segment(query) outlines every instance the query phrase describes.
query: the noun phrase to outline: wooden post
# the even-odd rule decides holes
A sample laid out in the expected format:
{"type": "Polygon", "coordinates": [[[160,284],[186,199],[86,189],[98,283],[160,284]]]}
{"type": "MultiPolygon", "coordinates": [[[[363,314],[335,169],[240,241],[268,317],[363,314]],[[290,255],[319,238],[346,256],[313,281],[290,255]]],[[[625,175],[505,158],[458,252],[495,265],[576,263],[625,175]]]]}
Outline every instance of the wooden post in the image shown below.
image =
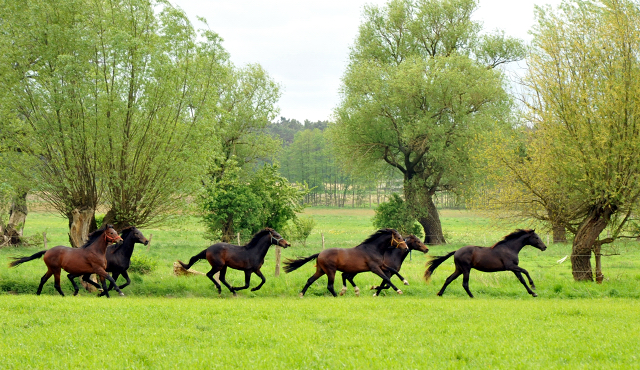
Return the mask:
{"type": "Polygon", "coordinates": [[[44,248],[47,249],[47,243],[46,232],[43,232],[43,238],[44,244],[44,248]]]}
{"type": "Polygon", "coordinates": [[[323,232],[322,234],[321,232],[322,246],[323,251],[325,248],[325,240],[323,232]]]}
{"type": "Polygon", "coordinates": [[[237,242],[239,246],[241,242],[240,241],[240,232],[238,232],[237,235],[237,242]]]}
{"type": "Polygon", "coordinates": [[[151,243],[152,235],[153,234],[150,234],[148,239],[147,248],[147,252],[149,252],[151,243]]]}
{"type": "Polygon", "coordinates": [[[282,248],[280,246],[276,246],[275,257],[276,257],[275,268],[275,277],[279,277],[280,273],[281,252],[281,250],[282,248]]]}

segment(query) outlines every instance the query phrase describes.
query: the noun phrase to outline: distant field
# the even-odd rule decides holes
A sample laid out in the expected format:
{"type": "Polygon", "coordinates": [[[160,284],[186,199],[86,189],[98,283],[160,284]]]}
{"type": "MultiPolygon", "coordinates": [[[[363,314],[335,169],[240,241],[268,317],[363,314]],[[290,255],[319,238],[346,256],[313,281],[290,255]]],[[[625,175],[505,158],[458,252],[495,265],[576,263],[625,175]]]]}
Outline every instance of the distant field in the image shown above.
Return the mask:
{"type": "MultiPolygon", "coordinates": [[[[11,269],[7,268],[8,256],[32,254],[44,247],[0,249],[0,324],[3,339],[0,343],[0,368],[215,368],[374,368],[378,369],[433,368],[638,368],[640,300],[640,251],[637,241],[617,243],[608,250],[620,254],[604,258],[604,284],[572,282],[569,262],[556,262],[570,252],[570,244],[551,244],[545,253],[527,246],[521,253],[521,265],[530,271],[541,298],[531,298],[511,272],[489,274],[472,271],[470,286],[477,299],[468,299],[459,279],[450,285],[444,297],[434,296],[453,269],[452,259],[441,266],[428,285],[422,279],[428,255],[440,255],[468,244],[491,245],[520,225],[497,224],[474,212],[444,210],[441,217],[449,245],[432,247],[427,256],[414,254],[400,270],[410,282],[401,297],[392,291],[374,299],[366,288],[380,280],[368,272],[355,277],[364,294],[356,298],[351,287],[346,296],[335,299],[328,293],[324,276],[311,286],[304,300],[296,295],[314,270],[313,262],[290,274],[274,277],[274,252],[268,252],[263,271],[268,281],[259,292],[241,291],[236,299],[224,288],[220,298],[211,283],[203,276],[177,277],[172,274],[172,263],[178,259],[186,260],[212,243],[203,239],[203,228],[194,217],[178,217],[165,225],[142,230],[147,237],[153,235],[150,249],[139,245],[134,254],[157,261],[159,267],[149,275],[132,274],[133,284],[125,289],[126,297],[98,298],[82,290],[78,297],[59,297],[50,279],[40,297],[34,295],[46,265],[39,259],[11,269]]],[[[283,257],[306,256],[320,251],[322,234],[327,247],[353,247],[374,231],[371,223],[372,209],[309,208],[304,212],[318,222],[305,247],[298,243],[283,251],[283,257]]],[[[47,233],[48,247],[67,244],[67,221],[53,213],[31,212],[27,222],[26,235],[47,233]]],[[[227,280],[236,285],[243,281],[243,274],[231,270],[227,280]]],[[[193,267],[205,273],[210,268],[204,260],[193,267]]],[[[70,295],[72,285],[64,278],[61,288],[70,295]]]]}

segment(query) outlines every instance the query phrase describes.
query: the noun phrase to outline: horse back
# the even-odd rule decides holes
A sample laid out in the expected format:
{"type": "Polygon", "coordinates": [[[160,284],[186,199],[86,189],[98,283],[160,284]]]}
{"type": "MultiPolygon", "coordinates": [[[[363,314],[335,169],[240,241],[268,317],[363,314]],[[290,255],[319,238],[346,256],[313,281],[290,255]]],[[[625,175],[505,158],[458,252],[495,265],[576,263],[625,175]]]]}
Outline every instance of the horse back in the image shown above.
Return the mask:
{"type": "MultiPolygon", "coordinates": [[[[349,273],[356,273],[368,271],[370,270],[370,264],[373,258],[363,250],[355,248],[332,248],[323,250],[318,256],[317,261],[317,265],[322,268],[325,272],[328,270],[336,270],[349,273]]],[[[382,261],[377,261],[379,265],[382,261]]]]}
{"type": "Polygon", "coordinates": [[[235,269],[242,270],[249,268],[254,267],[252,261],[254,256],[244,247],[226,243],[216,243],[208,248],[206,252],[206,258],[211,265],[225,266],[235,269]]]}
{"type": "Polygon", "coordinates": [[[64,246],[57,246],[48,250],[43,257],[43,259],[46,265],[51,268],[60,268],[70,273],[75,273],[82,274],[90,272],[94,272],[94,266],[106,268],[106,257],[82,248],[72,248],[64,246]]]}
{"type": "Polygon", "coordinates": [[[454,260],[456,264],[465,264],[480,271],[486,272],[505,271],[504,257],[508,257],[502,255],[499,250],[490,247],[468,246],[459,249],[454,255],[454,260]]]}

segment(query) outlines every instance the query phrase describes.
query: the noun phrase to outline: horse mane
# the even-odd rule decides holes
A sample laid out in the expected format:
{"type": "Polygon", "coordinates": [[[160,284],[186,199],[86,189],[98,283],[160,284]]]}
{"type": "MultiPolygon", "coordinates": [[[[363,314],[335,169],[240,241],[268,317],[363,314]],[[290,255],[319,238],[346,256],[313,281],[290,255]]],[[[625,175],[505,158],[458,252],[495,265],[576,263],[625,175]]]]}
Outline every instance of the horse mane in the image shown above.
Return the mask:
{"type": "Polygon", "coordinates": [[[533,230],[529,229],[518,229],[513,232],[503,237],[503,239],[498,242],[491,247],[492,248],[496,247],[497,245],[506,243],[507,242],[512,240],[517,239],[526,234],[533,232],[533,230]]]}
{"type": "Polygon", "coordinates": [[[252,238],[245,246],[247,249],[255,247],[257,244],[259,239],[267,233],[274,231],[272,228],[266,228],[256,233],[252,238]]]}
{"type": "Polygon", "coordinates": [[[124,240],[135,228],[134,226],[130,226],[126,228],[124,228],[121,232],[121,238],[124,240]]]}
{"type": "Polygon", "coordinates": [[[389,228],[385,228],[387,229],[381,229],[372,234],[365,240],[360,244],[365,244],[373,242],[375,240],[381,236],[386,234],[390,234],[393,235],[397,233],[397,231],[393,229],[389,228]]]}
{"type": "Polygon", "coordinates": [[[108,224],[103,228],[101,228],[89,234],[87,242],[80,247],[81,248],[87,248],[96,241],[99,237],[103,235],[106,230],[110,228],[113,228],[113,225],[108,224]]]}

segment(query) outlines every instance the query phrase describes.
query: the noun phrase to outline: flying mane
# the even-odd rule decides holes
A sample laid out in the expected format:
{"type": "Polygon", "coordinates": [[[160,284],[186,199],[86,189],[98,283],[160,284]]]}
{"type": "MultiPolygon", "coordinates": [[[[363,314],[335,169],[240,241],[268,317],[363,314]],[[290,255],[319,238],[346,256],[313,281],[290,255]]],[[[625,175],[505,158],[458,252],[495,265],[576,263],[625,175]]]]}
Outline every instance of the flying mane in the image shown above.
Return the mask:
{"type": "Polygon", "coordinates": [[[121,237],[123,240],[136,228],[132,226],[131,226],[130,227],[124,228],[121,232],[121,237]]]}
{"type": "Polygon", "coordinates": [[[365,240],[360,244],[365,244],[373,242],[375,240],[381,236],[387,234],[395,235],[397,232],[396,230],[388,228],[384,229],[381,229],[377,231],[373,234],[369,236],[366,240],[365,240]]]}
{"type": "Polygon", "coordinates": [[[113,226],[107,223],[106,227],[98,229],[90,234],[89,234],[88,238],[89,238],[87,242],[80,247],[82,248],[86,248],[88,247],[96,241],[99,237],[103,235],[106,230],[110,228],[113,228],[113,226]]]}
{"type": "Polygon", "coordinates": [[[517,229],[517,230],[503,237],[503,239],[498,242],[491,247],[492,248],[496,247],[496,246],[507,242],[512,240],[517,239],[526,234],[533,232],[533,230],[529,229],[517,229]]]}
{"type": "Polygon", "coordinates": [[[266,228],[256,233],[252,238],[245,246],[248,249],[253,247],[257,245],[258,240],[267,233],[274,231],[272,228],[266,228]]]}

